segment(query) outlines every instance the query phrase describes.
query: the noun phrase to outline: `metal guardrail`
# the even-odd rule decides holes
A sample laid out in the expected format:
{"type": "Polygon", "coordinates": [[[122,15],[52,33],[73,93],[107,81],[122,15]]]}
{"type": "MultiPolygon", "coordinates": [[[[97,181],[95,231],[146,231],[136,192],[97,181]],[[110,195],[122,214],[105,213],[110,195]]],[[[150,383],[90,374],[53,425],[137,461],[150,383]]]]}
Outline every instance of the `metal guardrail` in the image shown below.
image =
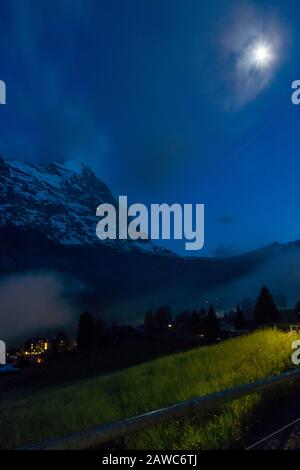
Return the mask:
{"type": "Polygon", "coordinates": [[[208,409],[213,408],[223,403],[255,393],[265,391],[277,385],[280,385],[294,380],[300,377],[300,368],[282,374],[224,390],[188,400],[150,412],[123,420],[96,426],[80,432],[73,433],[67,436],[55,439],[47,440],[20,448],[19,450],[69,450],[73,449],[82,450],[100,446],[104,444],[126,436],[126,435],[143,430],[148,427],[161,424],[173,419],[177,419],[187,417],[208,409]]]}
{"type": "Polygon", "coordinates": [[[293,325],[295,324],[290,324],[290,332],[297,333],[300,331],[300,326],[299,324],[293,325]]]}
{"type": "Polygon", "coordinates": [[[275,386],[289,382],[300,377],[300,369],[296,369],[285,373],[240,386],[213,393],[200,397],[178,403],[158,410],[120,421],[93,427],[84,431],[74,433],[65,437],[43,441],[39,443],[25,446],[20,450],[50,450],[73,449],[85,449],[99,446],[138,431],[141,431],[148,427],[161,424],[173,419],[177,419],[187,417],[208,409],[213,408],[223,403],[255,393],[265,391],[275,386]]]}

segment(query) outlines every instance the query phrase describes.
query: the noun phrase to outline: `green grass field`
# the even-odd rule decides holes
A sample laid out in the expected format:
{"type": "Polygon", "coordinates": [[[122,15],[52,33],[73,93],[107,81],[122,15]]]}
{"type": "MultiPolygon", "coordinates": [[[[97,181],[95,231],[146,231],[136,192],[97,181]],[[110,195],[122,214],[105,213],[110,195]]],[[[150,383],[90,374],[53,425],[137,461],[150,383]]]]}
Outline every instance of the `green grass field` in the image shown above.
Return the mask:
{"type": "MultiPolygon", "coordinates": [[[[214,346],[197,348],[189,351],[168,356],[109,375],[83,380],[72,385],[49,388],[43,391],[16,397],[0,401],[0,449],[10,449],[46,438],[57,437],[95,425],[131,416],[183,400],[279,373],[292,368],[291,357],[291,343],[296,337],[290,337],[286,333],[269,330],[255,332],[249,335],[230,340],[214,346]]],[[[187,419],[183,422],[172,422],[126,438],[125,446],[129,448],[152,449],[200,449],[231,448],[238,447],[246,434],[258,406],[262,404],[263,398],[257,394],[243,399],[235,400],[212,413],[187,419]]]]}

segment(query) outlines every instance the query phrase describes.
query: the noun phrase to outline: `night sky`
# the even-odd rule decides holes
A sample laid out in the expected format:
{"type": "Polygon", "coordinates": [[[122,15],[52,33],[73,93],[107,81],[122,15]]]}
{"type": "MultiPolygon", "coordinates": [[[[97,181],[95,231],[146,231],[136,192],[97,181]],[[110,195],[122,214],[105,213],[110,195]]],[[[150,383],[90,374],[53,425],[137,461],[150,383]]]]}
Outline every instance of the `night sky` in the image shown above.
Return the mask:
{"type": "MultiPolygon", "coordinates": [[[[274,241],[285,242],[300,238],[300,160],[299,156],[300,108],[291,104],[291,82],[300,78],[300,37],[299,0],[252,2],[216,0],[111,0],[0,0],[0,78],[7,83],[7,106],[0,106],[0,152],[4,157],[36,162],[64,159],[87,163],[116,195],[127,194],[131,202],[205,203],[205,248],[198,255],[227,255],[242,252],[274,241]],[[247,68],[243,61],[250,44],[261,39],[267,42],[274,55],[270,64],[264,69],[247,68]]],[[[184,243],[171,241],[168,246],[183,254],[184,243]]]]}

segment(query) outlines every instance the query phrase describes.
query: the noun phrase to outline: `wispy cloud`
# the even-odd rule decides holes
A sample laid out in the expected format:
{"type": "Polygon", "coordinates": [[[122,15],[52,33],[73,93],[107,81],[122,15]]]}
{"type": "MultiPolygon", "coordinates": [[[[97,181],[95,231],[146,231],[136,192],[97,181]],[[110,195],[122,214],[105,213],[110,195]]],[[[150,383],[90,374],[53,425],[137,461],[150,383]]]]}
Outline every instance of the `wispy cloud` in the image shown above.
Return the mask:
{"type": "Polygon", "coordinates": [[[217,218],[217,222],[220,224],[224,224],[225,225],[234,223],[236,220],[236,218],[233,214],[225,213],[223,214],[222,214],[217,218]]]}

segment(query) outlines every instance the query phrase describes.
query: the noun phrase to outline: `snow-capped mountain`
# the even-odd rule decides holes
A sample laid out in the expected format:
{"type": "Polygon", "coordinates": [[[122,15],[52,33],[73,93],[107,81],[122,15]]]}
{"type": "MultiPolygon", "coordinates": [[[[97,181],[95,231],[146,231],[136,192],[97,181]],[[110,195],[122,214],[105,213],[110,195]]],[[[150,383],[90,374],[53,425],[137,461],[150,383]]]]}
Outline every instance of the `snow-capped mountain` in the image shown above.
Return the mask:
{"type": "Polygon", "coordinates": [[[100,242],[96,235],[96,225],[99,220],[96,216],[96,207],[103,203],[111,203],[117,207],[117,203],[108,187],[96,177],[90,168],[82,164],[75,170],[70,169],[67,165],[60,163],[34,164],[10,160],[6,161],[0,156],[0,227],[11,225],[21,228],[27,228],[40,231],[50,239],[64,245],[94,245],[100,243],[107,243],[118,249],[127,250],[140,250],[152,253],[165,254],[169,252],[153,245],[150,241],[134,242],[130,240],[100,242]]]}
{"type": "Polygon", "coordinates": [[[32,311],[31,297],[37,298],[36,317],[55,316],[62,297],[72,308],[72,312],[87,310],[103,315],[108,323],[114,320],[125,322],[142,321],[145,311],[169,304],[175,311],[188,308],[195,309],[213,303],[218,310],[230,308],[244,297],[256,298],[261,287],[264,283],[274,293],[284,293],[292,304],[300,295],[299,285],[300,271],[300,241],[282,245],[276,243],[262,249],[229,258],[180,257],[155,246],[150,241],[137,243],[129,240],[102,242],[96,237],[96,226],[99,219],[95,215],[97,206],[103,202],[117,204],[108,187],[85,165],[75,170],[62,163],[32,164],[0,159],[0,297],[2,320],[15,299],[21,298],[16,322],[26,314],[25,328],[32,311]],[[44,286],[42,298],[48,298],[53,289],[53,282],[60,287],[53,307],[46,309],[40,307],[40,290],[44,286]]]}

